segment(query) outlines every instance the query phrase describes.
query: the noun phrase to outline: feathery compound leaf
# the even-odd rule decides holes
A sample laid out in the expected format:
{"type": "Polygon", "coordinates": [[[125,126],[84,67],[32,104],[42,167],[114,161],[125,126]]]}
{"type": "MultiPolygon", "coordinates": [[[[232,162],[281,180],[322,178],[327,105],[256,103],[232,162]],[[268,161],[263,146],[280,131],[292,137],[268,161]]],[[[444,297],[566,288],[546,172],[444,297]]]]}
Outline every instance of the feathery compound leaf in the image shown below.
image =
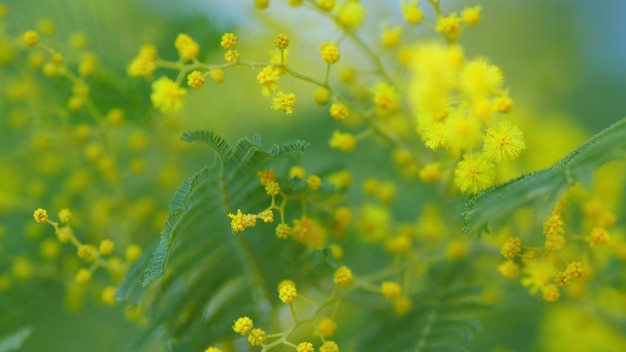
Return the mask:
{"type": "Polygon", "coordinates": [[[410,351],[414,352],[435,351],[465,351],[463,345],[471,340],[476,332],[480,331],[482,327],[478,322],[466,316],[486,307],[476,302],[475,298],[479,291],[476,287],[465,287],[456,289],[432,290],[422,292],[411,298],[415,305],[407,316],[399,318],[394,316],[387,316],[378,324],[371,324],[373,330],[371,334],[365,333],[358,342],[358,350],[377,351],[410,351]]]}
{"type": "Polygon", "coordinates": [[[533,201],[544,199],[550,207],[566,189],[570,185],[576,182],[588,183],[594,170],[598,167],[607,162],[624,156],[626,152],[626,117],[606,129],[600,132],[578,147],[553,166],[536,172],[524,175],[502,184],[493,187],[469,199],[466,204],[462,214],[466,224],[464,231],[469,232],[486,228],[490,224],[498,224],[511,215],[513,211],[533,201]]]}
{"type": "Polygon", "coordinates": [[[4,336],[0,337],[0,352],[4,352],[15,351],[21,348],[24,342],[30,335],[32,331],[30,327],[25,327],[11,334],[4,336]]]}
{"type": "MultiPolygon", "coordinates": [[[[281,265],[278,261],[285,257],[282,246],[268,245],[267,234],[254,234],[256,229],[250,229],[250,234],[232,236],[227,214],[236,211],[235,207],[255,211],[267,206],[268,198],[255,176],[267,163],[304,150],[308,143],[296,141],[273,147],[270,152],[263,150],[258,137],[240,140],[233,149],[220,137],[205,131],[196,131],[183,134],[183,140],[207,143],[218,153],[220,164],[215,161],[185,181],[177,190],[170,203],[168,217],[155,249],[140,260],[144,263],[132,268],[117,293],[119,297],[140,302],[140,309],[152,319],[139,343],[155,331],[160,331],[172,351],[202,350],[210,343],[229,337],[232,333],[229,322],[234,320],[237,314],[253,313],[263,318],[274,303],[270,302],[271,289],[280,278],[271,276],[277,271],[265,266],[281,265]],[[260,262],[259,257],[276,258],[269,262],[260,262]],[[159,278],[159,286],[149,285],[159,278]],[[228,301],[227,305],[219,304],[228,301]]],[[[273,227],[267,229],[274,239],[273,227]]],[[[300,254],[291,252],[288,258],[300,254]]]]}

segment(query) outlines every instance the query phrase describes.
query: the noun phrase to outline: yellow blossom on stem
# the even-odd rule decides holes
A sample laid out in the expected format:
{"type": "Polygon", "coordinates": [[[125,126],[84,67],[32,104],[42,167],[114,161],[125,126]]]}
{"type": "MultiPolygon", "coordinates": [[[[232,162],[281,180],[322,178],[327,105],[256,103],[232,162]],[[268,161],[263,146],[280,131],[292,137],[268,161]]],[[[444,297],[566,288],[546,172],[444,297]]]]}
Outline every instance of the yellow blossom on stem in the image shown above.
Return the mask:
{"type": "Polygon", "coordinates": [[[193,40],[190,36],[184,33],[179,33],[175,40],[174,45],[178,52],[181,59],[189,60],[193,60],[197,58],[200,50],[198,43],[193,40]]]}
{"type": "Polygon", "coordinates": [[[593,228],[589,236],[585,237],[591,247],[598,245],[606,244],[610,240],[610,236],[606,229],[601,227],[597,227],[593,228]]]}
{"type": "Polygon", "coordinates": [[[457,40],[461,33],[461,21],[458,17],[456,13],[452,13],[447,17],[439,17],[437,22],[437,26],[436,28],[437,32],[442,33],[448,40],[453,41],[457,40]]]}
{"type": "Polygon", "coordinates": [[[91,280],[92,276],[92,274],[90,270],[83,268],[81,268],[76,275],[75,279],[78,284],[84,285],[88,284],[91,280]]]}
{"type": "Polygon", "coordinates": [[[322,181],[320,177],[316,175],[312,175],[308,177],[306,181],[307,185],[308,188],[313,191],[317,191],[321,187],[322,181]]]}
{"type": "Polygon", "coordinates": [[[180,87],[173,81],[165,76],[152,83],[152,92],[150,97],[153,105],[163,113],[172,113],[180,111],[182,109],[185,95],[187,94],[187,90],[180,87]]]}
{"type": "Polygon", "coordinates": [[[39,223],[44,223],[48,221],[48,214],[46,210],[41,208],[39,208],[34,211],[33,216],[36,222],[39,223]]]}
{"type": "Polygon", "coordinates": [[[211,69],[209,72],[209,76],[215,83],[219,83],[218,84],[223,82],[225,77],[224,71],[221,69],[217,68],[215,69],[211,69]]]}
{"type": "Polygon", "coordinates": [[[393,27],[385,26],[380,38],[380,41],[383,47],[388,48],[393,48],[399,45],[401,40],[402,34],[402,26],[397,26],[393,27]]]}
{"type": "Polygon", "coordinates": [[[342,288],[346,288],[350,286],[353,282],[354,278],[353,277],[352,271],[346,266],[342,266],[335,271],[333,278],[334,282],[340,287],[342,288]]]}
{"type": "Polygon", "coordinates": [[[95,256],[97,251],[95,247],[91,245],[83,244],[77,250],[77,256],[86,261],[90,261],[94,259],[94,255],[95,256]]]}
{"type": "Polygon", "coordinates": [[[287,224],[279,224],[276,228],[275,232],[277,237],[281,239],[286,239],[290,235],[292,231],[291,227],[287,224]]]}
{"type": "Polygon", "coordinates": [[[568,265],[565,272],[572,278],[578,278],[582,277],[583,271],[582,263],[578,262],[572,262],[568,264],[568,265]]]}
{"type": "Polygon", "coordinates": [[[517,277],[519,273],[520,268],[518,264],[511,260],[507,260],[498,266],[498,270],[502,276],[506,277],[504,278],[512,279],[517,277]]]}
{"type": "Polygon", "coordinates": [[[522,133],[518,127],[506,121],[502,121],[496,126],[488,129],[484,138],[483,149],[484,155],[490,160],[497,162],[516,159],[525,147],[525,141],[522,133]]]}
{"type": "Polygon", "coordinates": [[[467,63],[463,68],[460,74],[459,81],[461,90],[468,96],[475,100],[482,98],[491,93],[496,93],[503,83],[503,75],[501,69],[498,67],[489,63],[483,59],[476,59],[467,63]]]}
{"type": "Polygon", "coordinates": [[[272,109],[277,110],[284,111],[288,116],[291,115],[296,104],[296,98],[294,93],[286,93],[279,91],[273,99],[272,109]]]}
{"type": "Polygon", "coordinates": [[[298,344],[296,348],[296,352],[314,352],[314,348],[312,344],[309,342],[302,342],[298,344]]]}
{"type": "Polygon", "coordinates": [[[270,209],[269,209],[262,211],[259,215],[260,219],[265,223],[270,223],[274,221],[274,214],[272,210],[270,209]]]}
{"type": "Polygon", "coordinates": [[[554,302],[558,300],[560,296],[560,294],[559,290],[557,286],[553,284],[550,284],[542,289],[542,295],[545,300],[549,302],[554,302]]]}
{"type": "Polygon", "coordinates": [[[268,65],[259,72],[256,78],[258,82],[262,88],[262,96],[268,96],[278,88],[276,84],[280,77],[280,71],[276,66],[268,65]]]}
{"type": "Polygon", "coordinates": [[[414,25],[419,24],[423,20],[424,16],[423,12],[418,6],[418,1],[414,0],[403,0],[402,5],[402,10],[405,21],[410,25],[414,25]]]}
{"type": "Polygon", "coordinates": [[[313,98],[316,103],[320,105],[325,105],[330,99],[330,91],[324,87],[320,87],[313,92],[313,98]]]}
{"type": "Polygon", "coordinates": [[[234,49],[229,49],[224,55],[224,59],[227,63],[231,63],[236,61],[239,60],[240,55],[238,51],[234,49]]]}
{"type": "Polygon", "coordinates": [[[274,181],[269,183],[265,186],[265,190],[267,194],[271,196],[275,196],[279,194],[280,192],[280,185],[276,182],[274,181]]]}
{"type": "Polygon", "coordinates": [[[317,325],[320,334],[324,337],[329,337],[335,334],[337,327],[337,323],[329,317],[325,317],[321,319],[317,325]]]}
{"type": "Polygon", "coordinates": [[[102,301],[106,304],[110,306],[116,305],[115,304],[115,296],[117,289],[115,286],[108,286],[103,289],[103,290],[101,294],[102,301]]]}
{"type": "Polygon", "coordinates": [[[454,181],[458,188],[464,193],[476,194],[492,185],[495,180],[495,168],[494,164],[479,154],[465,154],[464,158],[458,165],[454,172],[455,177],[454,181]]]}
{"type": "Polygon", "coordinates": [[[339,352],[339,348],[337,344],[335,342],[331,341],[325,341],[321,347],[320,346],[319,352],[339,352]]]}
{"type": "Polygon", "coordinates": [[[286,282],[280,284],[279,287],[278,293],[280,299],[283,303],[288,304],[293,302],[297,296],[297,292],[296,287],[294,283],[290,281],[286,281],[286,282]]]}
{"type": "Polygon", "coordinates": [[[346,119],[349,115],[349,109],[345,104],[337,103],[333,103],[329,109],[331,117],[336,120],[338,121],[342,121],[346,119]]]}
{"type": "Polygon", "coordinates": [[[253,326],[253,320],[246,316],[237,319],[234,323],[232,327],[234,331],[235,332],[241,334],[242,336],[246,335],[252,330],[253,326]]]}
{"type": "Polygon", "coordinates": [[[257,175],[261,184],[261,185],[266,186],[271,183],[276,181],[276,177],[275,173],[273,169],[266,169],[258,172],[257,171],[257,175]]]}
{"type": "Polygon", "coordinates": [[[441,167],[440,163],[435,162],[424,165],[420,171],[419,176],[422,181],[428,183],[433,183],[439,180],[441,175],[440,168],[441,167]]]}
{"type": "Polygon", "coordinates": [[[274,41],[274,46],[279,49],[282,50],[286,49],[289,45],[290,41],[288,36],[284,33],[280,33],[275,36],[274,41]]]}
{"type": "Polygon", "coordinates": [[[126,248],[125,253],[125,257],[128,262],[132,263],[136,261],[141,257],[143,252],[140,246],[136,244],[131,244],[126,248]]]}
{"type": "Polygon", "coordinates": [[[543,231],[546,236],[555,235],[561,235],[565,234],[564,223],[561,217],[559,212],[553,212],[543,224],[543,231]]]}
{"type": "Polygon", "coordinates": [[[111,240],[109,239],[105,239],[101,241],[99,246],[99,250],[102,255],[109,255],[113,253],[115,247],[115,243],[111,240]]]}
{"type": "Polygon", "coordinates": [[[461,17],[465,25],[469,26],[467,27],[475,26],[479,24],[481,20],[481,12],[482,8],[479,4],[477,6],[465,8],[462,12],[461,17]]]}
{"type": "Polygon", "coordinates": [[[321,53],[322,59],[326,62],[330,64],[333,64],[337,62],[340,58],[340,53],[339,49],[336,45],[336,44],[331,42],[331,43],[324,44],[321,49],[321,53]]]}
{"type": "Polygon", "coordinates": [[[547,235],[544,244],[544,248],[549,251],[554,252],[560,251],[564,246],[566,241],[564,236],[557,234],[553,234],[555,235],[547,235]]]}
{"type": "Polygon", "coordinates": [[[507,259],[512,259],[518,254],[521,252],[521,241],[518,237],[513,237],[509,239],[502,245],[501,250],[501,254],[507,259]]]}
{"type": "Polygon", "coordinates": [[[339,131],[335,130],[329,142],[330,147],[339,150],[343,152],[350,152],[355,148],[356,144],[356,140],[353,134],[347,133],[343,133],[339,131]]]}
{"type": "Polygon", "coordinates": [[[270,0],[254,0],[254,4],[257,9],[265,9],[269,7],[270,0]]]}
{"type": "Polygon", "coordinates": [[[149,76],[153,73],[156,68],[156,62],[158,55],[156,48],[152,45],[144,45],[140,47],[138,55],[135,57],[128,67],[128,74],[132,77],[144,77],[149,76]]]}
{"type": "Polygon", "coordinates": [[[365,19],[366,13],[365,7],[358,1],[350,1],[343,4],[339,10],[338,17],[339,23],[343,26],[348,29],[356,29],[362,26],[365,19]]]}
{"type": "Polygon", "coordinates": [[[222,48],[227,49],[232,49],[236,46],[238,39],[236,35],[232,33],[224,33],[226,34],[222,35],[220,44],[222,48]]]}
{"type": "Polygon", "coordinates": [[[31,30],[24,33],[23,38],[24,43],[28,46],[33,46],[39,43],[39,36],[37,32],[33,30],[31,30]]]}
{"type": "Polygon", "coordinates": [[[187,77],[187,83],[190,87],[194,88],[198,88],[202,87],[205,82],[205,79],[203,74],[199,71],[195,70],[190,73],[187,77]]]}
{"type": "Polygon", "coordinates": [[[399,98],[397,93],[394,87],[386,83],[380,83],[375,86],[374,91],[374,96],[373,100],[380,113],[384,114],[388,114],[396,112],[399,110],[399,98]]]}
{"type": "Polygon", "coordinates": [[[265,340],[265,331],[259,328],[256,328],[251,331],[250,332],[248,336],[248,342],[253,346],[261,346],[265,340]]]}
{"type": "Polygon", "coordinates": [[[317,0],[317,5],[322,9],[326,11],[329,11],[333,9],[335,5],[335,0],[317,0]]]}
{"type": "Polygon", "coordinates": [[[384,281],[381,285],[381,292],[383,296],[386,300],[394,300],[400,297],[401,297],[402,291],[400,284],[394,281],[384,281]]]}

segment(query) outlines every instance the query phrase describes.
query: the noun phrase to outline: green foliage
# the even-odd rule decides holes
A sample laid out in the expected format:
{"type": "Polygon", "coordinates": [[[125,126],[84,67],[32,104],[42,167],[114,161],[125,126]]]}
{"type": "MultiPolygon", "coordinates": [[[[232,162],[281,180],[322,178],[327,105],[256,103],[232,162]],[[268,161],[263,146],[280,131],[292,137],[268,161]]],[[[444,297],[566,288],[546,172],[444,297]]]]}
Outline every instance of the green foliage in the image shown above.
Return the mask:
{"type": "Polygon", "coordinates": [[[24,342],[31,334],[31,327],[25,327],[17,331],[8,335],[0,337],[0,352],[6,352],[19,350],[24,342]]]}
{"type": "Polygon", "coordinates": [[[515,210],[532,202],[543,202],[541,208],[545,214],[558,198],[568,187],[578,181],[588,186],[595,169],[607,162],[619,158],[623,158],[626,152],[626,118],[624,118],[594,136],[574,150],[553,166],[536,172],[530,173],[491,188],[469,199],[466,204],[462,214],[466,224],[465,231],[487,230],[488,225],[500,226],[515,210]]]}
{"type": "Polygon", "coordinates": [[[231,336],[230,323],[237,315],[254,312],[261,316],[267,313],[271,303],[269,298],[278,278],[272,277],[272,266],[281,264],[258,258],[274,258],[278,260],[286,255],[282,252],[295,247],[267,245],[274,237],[272,227],[265,228],[271,233],[250,233],[234,236],[229,229],[227,214],[235,211],[233,204],[249,210],[260,210],[267,197],[256,179],[256,173],[269,163],[303,151],[309,144],[299,140],[289,142],[266,151],[262,149],[258,136],[251,139],[242,139],[232,148],[227,141],[211,132],[196,131],[183,134],[184,141],[206,143],[214,150],[218,160],[205,167],[184,182],[178,189],[170,202],[169,213],[157,247],[132,268],[118,291],[118,297],[141,303],[151,319],[147,334],[164,327],[164,338],[174,351],[199,350],[209,344],[231,336]],[[157,285],[149,285],[161,277],[157,285]],[[166,276],[166,270],[171,270],[171,275],[166,276]]]}

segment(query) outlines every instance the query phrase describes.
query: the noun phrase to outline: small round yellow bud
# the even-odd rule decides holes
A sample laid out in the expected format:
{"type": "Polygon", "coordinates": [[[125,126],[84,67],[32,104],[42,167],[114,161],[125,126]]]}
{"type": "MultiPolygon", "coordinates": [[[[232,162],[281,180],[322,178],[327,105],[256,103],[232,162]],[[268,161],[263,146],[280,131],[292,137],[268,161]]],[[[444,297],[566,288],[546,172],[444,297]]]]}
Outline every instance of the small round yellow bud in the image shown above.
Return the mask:
{"type": "Polygon", "coordinates": [[[320,105],[325,105],[330,99],[330,91],[325,88],[321,87],[317,89],[316,89],[313,94],[313,98],[316,103],[320,105]]]}
{"type": "Polygon", "coordinates": [[[353,282],[354,280],[352,272],[348,267],[344,266],[342,266],[336,270],[333,277],[334,281],[338,286],[342,288],[346,288],[350,286],[353,282]]]}
{"type": "Polygon", "coordinates": [[[33,46],[39,43],[39,36],[37,32],[32,30],[31,30],[24,33],[23,38],[24,43],[28,46],[33,46]]]}
{"type": "Polygon", "coordinates": [[[248,342],[253,346],[261,346],[265,340],[265,335],[266,335],[264,330],[257,328],[252,330],[248,336],[248,342]]]}
{"type": "Polygon", "coordinates": [[[237,319],[234,323],[232,327],[234,331],[235,332],[240,334],[243,336],[247,335],[252,329],[253,327],[253,320],[246,316],[237,319]]]}
{"type": "Polygon", "coordinates": [[[218,69],[212,69],[209,71],[209,75],[210,79],[219,84],[223,82],[225,77],[224,71],[222,69],[216,68],[218,69]]]}
{"type": "Polygon", "coordinates": [[[34,218],[37,223],[44,223],[48,221],[48,215],[46,210],[41,208],[37,208],[39,209],[35,210],[33,216],[34,218]]]}
{"type": "Polygon", "coordinates": [[[81,268],[78,272],[75,278],[76,282],[82,285],[84,285],[88,284],[91,280],[92,276],[92,272],[90,270],[83,268],[81,268]]]}
{"type": "Polygon", "coordinates": [[[224,49],[234,49],[237,43],[238,39],[236,35],[232,33],[226,33],[222,36],[220,44],[224,49]]]}
{"type": "Polygon", "coordinates": [[[101,241],[99,246],[99,250],[102,255],[109,255],[113,253],[115,247],[115,243],[111,240],[109,239],[105,239],[101,241]]]}
{"type": "Polygon", "coordinates": [[[203,75],[200,71],[194,70],[196,71],[191,72],[187,77],[187,83],[190,87],[195,88],[200,88],[205,83],[205,79],[203,75]]]}
{"type": "Polygon", "coordinates": [[[338,121],[342,121],[346,119],[349,115],[349,108],[344,104],[339,103],[335,103],[333,104],[332,104],[329,111],[332,118],[338,121]]]}
{"type": "Polygon", "coordinates": [[[290,39],[289,41],[289,37],[285,34],[281,33],[275,36],[274,41],[274,46],[279,49],[282,50],[286,49],[289,45],[290,39]]]}
{"type": "Polygon", "coordinates": [[[131,244],[133,245],[129,245],[126,249],[125,254],[126,259],[130,262],[134,262],[140,258],[142,254],[142,250],[141,247],[135,244],[131,244]]]}
{"type": "Polygon", "coordinates": [[[324,45],[323,45],[321,49],[321,53],[322,59],[326,62],[330,64],[333,64],[337,62],[340,58],[340,52],[337,46],[333,43],[328,43],[324,45]]]}
{"type": "Polygon", "coordinates": [[[324,317],[318,324],[318,329],[320,333],[323,337],[330,337],[330,336],[334,335],[337,329],[337,323],[331,319],[327,317],[324,317]]]}
{"type": "Polygon", "coordinates": [[[269,7],[270,0],[254,0],[254,4],[257,9],[265,9],[269,7]]]}
{"type": "Polygon", "coordinates": [[[109,286],[105,287],[101,294],[102,301],[106,304],[112,307],[115,303],[115,296],[117,289],[116,287],[112,286],[109,286]]]}
{"type": "Polygon", "coordinates": [[[91,245],[83,244],[78,248],[77,253],[78,257],[86,261],[90,261],[93,260],[96,253],[96,249],[95,247],[91,245]]]}

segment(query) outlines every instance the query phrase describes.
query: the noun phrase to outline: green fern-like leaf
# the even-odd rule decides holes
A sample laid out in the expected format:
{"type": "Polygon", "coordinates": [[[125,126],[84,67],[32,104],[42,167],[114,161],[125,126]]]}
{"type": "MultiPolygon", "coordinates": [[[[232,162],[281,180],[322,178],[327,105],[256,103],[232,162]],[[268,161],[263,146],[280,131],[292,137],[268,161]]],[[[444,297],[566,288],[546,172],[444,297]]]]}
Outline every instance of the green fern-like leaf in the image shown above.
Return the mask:
{"type": "Polygon", "coordinates": [[[6,352],[19,350],[22,346],[24,342],[30,335],[33,330],[29,327],[25,327],[15,332],[5,336],[0,337],[0,352],[6,352]]]}
{"type": "Polygon", "coordinates": [[[588,185],[595,169],[607,162],[619,158],[623,158],[626,152],[626,117],[611,126],[595,135],[573,151],[553,166],[533,173],[528,174],[491,188],[469,199],[466,204],[462,214],[466,224],[465,228],[466,232],[486,229],[488,225],[498,225],[510,216],[516,209],[535,201],[543,200],[546,208],[551,207],[561,194],[571,185],[577,181],[588,185]]]}
{"type": "Polygon", "coordinates": [[[430,289],[419,293],[411,297],[415,305],[407,316],[399,318],[385,313],[368,323],[374,330],[370,333],[364,333],[358,343],[358,350],[369,351],[409,351],[414,352],[437,351],[467,351],[463,346],[472,339],[475,333],[481,330],[481,325],[474,319],[469,317],[469,314],[474,313],[479,309],[484,309],[484,305],[476,302],[476,295],[481,291],[475,287],[463,287],[459,288],[448,288],[430,289]]]}
{"type": "Polygon", "coordinates": [[[255,175],[269,163],[303,151],[308,144],[302,141],[292,141],[266,151],[261,147],[260,138],[242,139],[233,147],[222,138],[209,131],[194,131],[183,134],[182,139],[189,142],[199,142],[209,145],[217,155],[217,159],[186,180],[175,193],[170,203],[168,217],[156,247],[132,268],[117,293],[118,298],[141,303],[141,307],[150,318],[150,323],[143,338],[159,330],[172,351],[201,350],[211,343],[232,338],[231,323],[241,314],[249,314],[264,318],[273,305],[273,288],[280,278],[272,276],[279,271],[266,266],[282,264],[259,259],[263,257],[272,258],[276,261],[299,254],[293,252],[304,249],[297,247],[271,245],[274,238],[272,225],[265,227],[265,234],[261,226],[248,230],[244,234],[232,235],[227,214],[241,208],[248,212],[257,212],[266,207],[269,200],[255,175]],[[286,256],[285,250],[292,251],[286,256]]]}

